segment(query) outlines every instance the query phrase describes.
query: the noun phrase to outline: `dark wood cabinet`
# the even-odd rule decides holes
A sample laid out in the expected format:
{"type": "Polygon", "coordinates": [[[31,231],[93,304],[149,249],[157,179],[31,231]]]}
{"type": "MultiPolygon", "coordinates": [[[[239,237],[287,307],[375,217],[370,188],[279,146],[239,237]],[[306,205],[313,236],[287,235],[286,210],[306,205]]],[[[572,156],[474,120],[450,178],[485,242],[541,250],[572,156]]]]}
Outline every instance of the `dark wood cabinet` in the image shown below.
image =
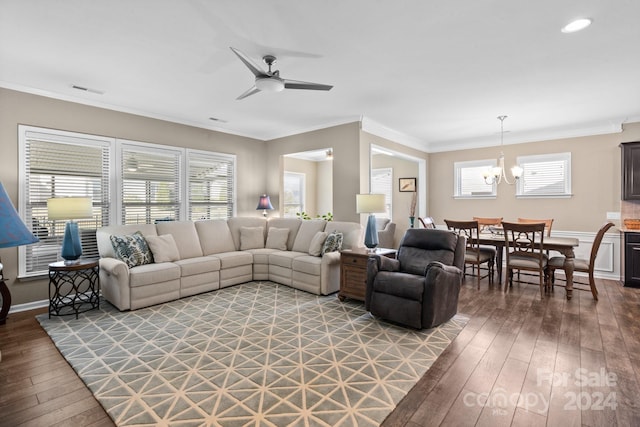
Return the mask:
{"type": "Polygon", "coordinates": [[[620,144],[622,155],[622,200],[640,200],[640,142],[628,142],[620,144]]]}
{"type": "Polygon", "coordinates": [[[632,287],[640,287],[640,232],[624,232],[625,239],[624,258],[624,285],[632,287]]]}

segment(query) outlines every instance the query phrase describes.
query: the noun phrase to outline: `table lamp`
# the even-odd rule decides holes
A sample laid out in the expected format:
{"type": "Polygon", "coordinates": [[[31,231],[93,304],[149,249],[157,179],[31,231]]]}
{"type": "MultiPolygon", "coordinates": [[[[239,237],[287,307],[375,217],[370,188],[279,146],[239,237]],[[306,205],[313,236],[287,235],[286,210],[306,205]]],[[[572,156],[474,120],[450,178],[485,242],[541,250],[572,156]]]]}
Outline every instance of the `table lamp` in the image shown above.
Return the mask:
{"type": "MultiPolygon", "coordinates": [[[[0,182],[0,248],[5,248],[35,243],[40,240],[30,232],[20,218],[2,184],[0,182]]],[[[11,295],[7,286],[4,280],[3,270],[3,266],[0,262],[0,296],[1,300],[0,311],[0,324],[5,324],[7,315],[11,304],[11,295]]]]}
{"type": "Polygon", "coordinates": [[[369,214],[368,220],[365,232],[365,238],[364,242],[366,247],[373,251],[379,244],[374,213],[381,213],[386,211],[385,200],[385,194],[356,194],[356,209],[359,214],[365,213],[369,214]]]}
{"type": "Polygon", "coordinates": [[[272,210],[274,209],[270,201],[270,199],[268,195],[264,194],[260,197],[256,210],[263,210],[263,216],[266,217],[267,215],[267,210],[272,210]]]}
{"type": "Polygon", "coordinates": [[[48,216],[49,220],[70,220],[66,223],[61,252],[61,257],[66,261],[71,262],[77,260],[82,254],[82,247],[77,222],[72,220],[77,219],[92,218],[92,199],[84,197],[64,197],[62,198],[52,198],[47,200],[48,216]]]}

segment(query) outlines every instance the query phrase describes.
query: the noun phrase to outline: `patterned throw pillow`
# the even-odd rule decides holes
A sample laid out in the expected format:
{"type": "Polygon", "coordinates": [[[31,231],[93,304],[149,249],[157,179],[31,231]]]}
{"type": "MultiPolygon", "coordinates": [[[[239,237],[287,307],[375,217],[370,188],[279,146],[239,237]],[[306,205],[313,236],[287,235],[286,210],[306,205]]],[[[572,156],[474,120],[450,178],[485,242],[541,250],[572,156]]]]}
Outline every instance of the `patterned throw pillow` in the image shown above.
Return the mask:
{"type": "Polygon", "coordinates": [[[117,259],[118,259],[126,263],[129,268],[146,264],[150,264],[154,262],[152,254],[146,241],[141,232],[137,231],[131,235],[117,236],[111,234],[110,239],[117,259]]]}
{"type": "Polygon", "coordinates": [[[328,235],[324,243],[321,254],[322,255],[329,252],[339,251],[342,249],[343,237],[343,233],[334,231],[328,235]]]}

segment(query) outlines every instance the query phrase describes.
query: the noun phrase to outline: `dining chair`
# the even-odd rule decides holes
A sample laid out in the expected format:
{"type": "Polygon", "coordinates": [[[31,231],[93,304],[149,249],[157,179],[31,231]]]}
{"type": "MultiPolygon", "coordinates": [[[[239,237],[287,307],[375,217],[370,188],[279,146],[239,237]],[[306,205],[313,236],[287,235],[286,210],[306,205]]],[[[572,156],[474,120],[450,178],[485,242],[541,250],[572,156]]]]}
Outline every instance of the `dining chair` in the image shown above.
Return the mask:
{"type": "Polygon", "coordinates": [[[480,231],[483,232],[483,231],[487,231],[490,226],[500,226],[502,222],[503,218],[504,217],[475,217],[474,215],[473,220],[478,222],[480,231]]]}
{"type": "MultiPolygon", "coordinates": [[[[583,290],[587,290],[579,287],[575,287],[576,284],[583,285],[589,285],[593,297],[597,302],[598,298],[598,292],[595,284],[594,273],[594,266],[601,243],[605,234],[610,228],[614,226],[613,222],[608,222],[603,224],[597,233],[592,246],[589,260],[583,259],[574,259],[574,271],[587,273],[589,281],[588,283],[576,281],[574,276],[573,285],[574,283],[574,289],[583,290]]],[[[555,270],[564,268],[565,256],[557,256],[551,258],[548,263],[548,267],[551,284],[551,290],[555,284],[555,270]]],[[[564,279],[558,279],[560,280],[567,281],[564,279]]]]}
{"type": "Polygon", "coordinates": [[[461,221],[444,219],[445,223],[449,229],[461,236],[465,236],[467,239],[466,243],[465,262],[463,273],[463,277],[466,277],[466,268],[468,263],[472,266],[472,272],[476,275],[478,290],[480,287],[480,280],[485,277],[489,277],[489,283],[493,283],[493,266],[496,255],[496,251],[495,247],[481,247],[478,240],[479,230],[479,225],[477,221],[461,221]],[[481,265],[487,262],[487,275],[481,276],[481,265]],[[477,274],[474,272],[477,266],[477,274]]]}
{"type": "MultiPolygon", "coordinates": [[[[517,221],[519,223],[529,224],[536,223],[545,223],[545,237],[551,237],[551,231],[554,219],[553,218],[549,219],[540,219],[522,218],[518,218],[517,221]]],[[[520,281],[520,270],[518,270],[518,276],[517,280],[520,281]]],[[[546,250],[546,255],[549,256],[549,250],[546,250]]],[[[532,275],[527,273],[523,273],[523,275],[532,275]]]]}
{"type": "Polygon", "coordinates": [[[544,297],[545,286],[547,282],[547,270],[548,258],[543,250],[544,234],[544,223],[523,224],[519,223],[503,222],[506,253],[506,264],[509,287],[513,286],[513,269],[521,270],[534,271],[538,272],[541,296],[544,297]]]}
{"type": "Polygon", "coordinates": [[[435,229],[436,227],[435,223],[432,217],[423,217],[425,218],[420,217],[418,218],[423,227],[424,228],[431,229],[435,229]]]}

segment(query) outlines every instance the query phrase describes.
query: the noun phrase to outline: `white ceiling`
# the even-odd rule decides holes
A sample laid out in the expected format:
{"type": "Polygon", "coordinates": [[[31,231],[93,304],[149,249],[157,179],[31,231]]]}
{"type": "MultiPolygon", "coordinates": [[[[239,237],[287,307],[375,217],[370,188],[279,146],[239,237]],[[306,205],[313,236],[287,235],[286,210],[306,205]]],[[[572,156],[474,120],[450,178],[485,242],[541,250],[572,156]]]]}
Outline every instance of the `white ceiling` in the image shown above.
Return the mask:
{"type": "Polygon", "coordinates": [[[209,0],[0,0],[0,86],[266,140],[363,118],[370,128],[428,152],[499,144],[500,123],[495,116],[505,114],[505,144],[558,137],[615,132],[623,122],[640,121],[640,0],[469,0],[447,1],[423,0],[346,0],[342,1],[280,0],[213,1],[209,0]],[[288,90],[278,93],[259,93],[237,102],[236,98],[253,84],[253,76],[228,47],[238,48],[257,61],[266,54],[275,54],[282,77],[335,85],[330,92],[288,90]],[[581,33],[563,34],[559,28],[577,17],[591,17],[594,23],[581,33]],[[104,92],[100,94],[72,89],[73,84],[104,92]],[[210,121],[209,117],[221,118],[225,123],[210,121]]]}

